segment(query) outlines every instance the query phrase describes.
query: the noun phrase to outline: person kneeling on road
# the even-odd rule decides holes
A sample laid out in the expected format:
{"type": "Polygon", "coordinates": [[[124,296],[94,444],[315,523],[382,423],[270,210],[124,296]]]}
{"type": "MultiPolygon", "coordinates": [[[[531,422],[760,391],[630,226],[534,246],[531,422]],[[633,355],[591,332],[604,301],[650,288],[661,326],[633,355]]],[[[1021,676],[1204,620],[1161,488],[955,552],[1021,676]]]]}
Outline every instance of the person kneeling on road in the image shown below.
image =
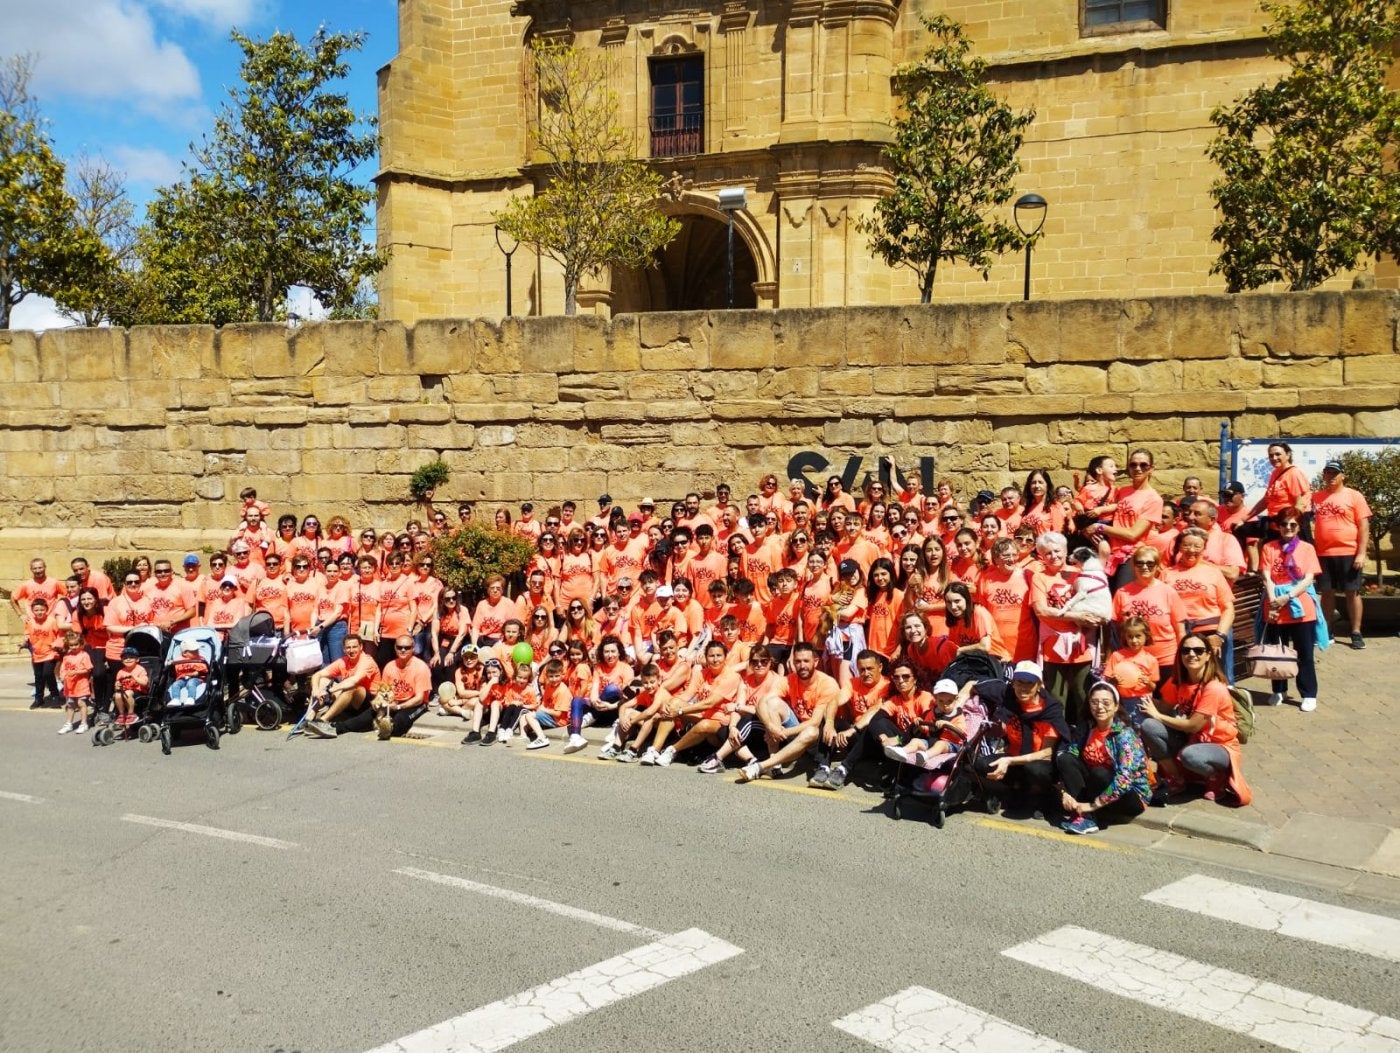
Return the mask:
{"type": "Polygon", "coordinates": [[[415,656],[413,636],[404,633],[394,639],[394,659],[384,666],[374,684],[372,689],[377,697],[374,703],[375,716],[374,725],[380,741],[406,734],[416,720],[426,712],[428,700],[432,689],[430,668],[422,659],[415,656]]]}
{"type": "Polygon", "coordinates": [[[819,742],[821,728],[828,709],[839,704],[840,689],[835,679],[817,670],[818,656],[816,648],[807,641],[794,644],[790,657],[791,672],[776,683],[772,695],[760,700],[757,706],[771,753],[764,761],[752,761],[740,770],[740,781],[747,782],[760,778],[764,774],[796,761],[819,742]]]}
{"type": "Polygon", "coordinates": [[[357,636],[347,636],[344,641],[342,657],[315,673],[311,678],[312,712],[304,724],[306,733],[319,738],[333,738],[342,733],[369,731],[373,724],[373,711],[369,702],[372,687],[378,678],[380,671],[372,658],[364,652],[361,639],[357,636]]]}

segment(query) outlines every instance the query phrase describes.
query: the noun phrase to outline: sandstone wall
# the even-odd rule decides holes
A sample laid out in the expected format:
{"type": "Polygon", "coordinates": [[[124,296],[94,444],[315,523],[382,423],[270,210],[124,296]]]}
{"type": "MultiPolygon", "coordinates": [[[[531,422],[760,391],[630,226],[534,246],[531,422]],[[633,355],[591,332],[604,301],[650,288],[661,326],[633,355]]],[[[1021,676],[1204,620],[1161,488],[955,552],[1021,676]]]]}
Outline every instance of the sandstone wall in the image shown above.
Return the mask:
{"type": "Polygon", "coordinates": [[[415,467],[440,454],[453,469],[444,497],[501,502],[579,498],[586,510],[603,490],[629,505],[644,495],[666,500],[729,478],[740,493],[802,451],[819,451],[841,473],[851,456],[895,455],[903,465],[925,455],[971,488],[1000,486],[1042,466],[1064,481],[1092,455],[1145,444],[1155,452],[1161,490],[1169,493],[1190,472],[1215,473],[1220,420],[1228,417],[1239,436],[1400,436],[1400,360],[1395,339],[1400,297],[1370,292],[756,312],[653,314],[602,319],[526,318],[504,322],[326,323],[290,330],[274,325],[0,332],[0,586],[20,581],[32,554],[44,554],[57,574],[79,550],[98,560],[117,551],[175,554],[224,540],[235,520],[239,489],[250,484],[276,510],[348,515],[355,527],[399,525],[409,516],[406,480],[415,467]]]}

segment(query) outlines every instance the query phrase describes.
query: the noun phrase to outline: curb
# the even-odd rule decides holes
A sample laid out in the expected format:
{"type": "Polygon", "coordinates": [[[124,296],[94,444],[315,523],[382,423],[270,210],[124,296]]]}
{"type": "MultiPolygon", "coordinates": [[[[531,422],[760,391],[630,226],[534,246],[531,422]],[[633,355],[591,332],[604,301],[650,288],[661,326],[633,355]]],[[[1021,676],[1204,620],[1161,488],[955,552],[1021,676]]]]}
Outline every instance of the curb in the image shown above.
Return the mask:
{"type": "Polygon", "coordinates": [[[1139,827],[1249,848],[1256,851],[1268,852],[1276,831],[1265,824],[1239,819],[1227,814],[1217,814],[1170,807],[1164,809],[1151,807],[1132,822],[1139,827]]]}

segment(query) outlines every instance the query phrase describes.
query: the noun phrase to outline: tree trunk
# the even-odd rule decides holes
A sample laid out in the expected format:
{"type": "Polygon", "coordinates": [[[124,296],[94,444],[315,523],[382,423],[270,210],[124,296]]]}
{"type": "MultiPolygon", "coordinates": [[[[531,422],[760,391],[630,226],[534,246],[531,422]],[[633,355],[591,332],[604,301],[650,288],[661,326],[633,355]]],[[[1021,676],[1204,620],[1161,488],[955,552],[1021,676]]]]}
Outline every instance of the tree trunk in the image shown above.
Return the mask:
{"type": "Polygon", "coordinates": [[[578,279],[570,279],[566,277],[565,282],[565,312],[566,316],[575,316],[577,311],[576,295],[578,283],[578,279]]]}
{"type": "Polygon", "coordinates": [[[921,304],[929,304],[931,301],[931,297],[936,271],[936,259],[927,272],[922,281],[920,290],[921,304]]]}

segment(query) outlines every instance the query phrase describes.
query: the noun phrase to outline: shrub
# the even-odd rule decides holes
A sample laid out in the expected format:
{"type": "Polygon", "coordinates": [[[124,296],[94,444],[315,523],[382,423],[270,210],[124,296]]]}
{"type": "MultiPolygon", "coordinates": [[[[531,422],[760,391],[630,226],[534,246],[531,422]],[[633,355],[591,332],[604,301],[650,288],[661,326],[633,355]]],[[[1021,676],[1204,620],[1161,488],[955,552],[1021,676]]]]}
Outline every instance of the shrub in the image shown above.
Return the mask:
{"type": "Polygon", "coordinates": [[[439,459],[423,464],[413,472],[409,482],[409,491],[412,501],[416,503],[423,501],[434,491],[448,481],[450,475],[448,466],[444,461],[439,459]]]}
{"type": "Polygon", "coordinates": [[[121,583],[134,566],[136,556],[116,556],[103,561],[102,570],[113,584],[119,594],[121,590],[121,583]]]}
{"type": "Polygon", "coordinates": [[[1345,485],[1359,491],[1365,498],[1372,512],[1369,528],[1370,551],[1376,560],[1379,578],[1384,581],[1384,564],[1381,558],[1381,543],[1400,526],[1400,446],[1389,446],[1374,452],[1347,451],[1338,458],[1345,474],[1345,485]]]}
{"type": "Polygon", "coordinates": [[[526,537],[472,524],[433,540],[432,545],[436,574],[448,585],[457,589],[464,599],[463,609],[485,596],[485,580],[494,573],[509,577],[523,570],[535,553],[535,547],[526,537]]]}

